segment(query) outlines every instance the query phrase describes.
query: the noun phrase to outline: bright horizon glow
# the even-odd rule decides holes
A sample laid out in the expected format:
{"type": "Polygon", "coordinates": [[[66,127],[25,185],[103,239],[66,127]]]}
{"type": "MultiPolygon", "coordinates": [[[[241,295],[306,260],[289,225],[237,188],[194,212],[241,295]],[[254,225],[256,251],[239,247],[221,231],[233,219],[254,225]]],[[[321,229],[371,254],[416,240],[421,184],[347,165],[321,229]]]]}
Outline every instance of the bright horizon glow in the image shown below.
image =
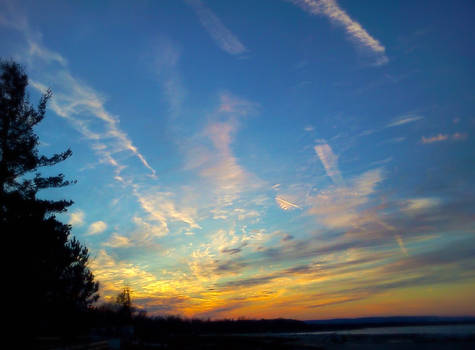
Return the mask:
{"type": "Polygon", "coordinates": [[[207,318],[270,318],[321,319],[347,317],[413,315],[475,315],[475,166],[474,31],[472,21],[475,9],[471,2],[422,1],[393,2],[370,1],[363,7],[354,1],[317,0],[231,1],[186,0],[153,2],[103,2],[91,3],[7,1],[0,2],[0,56],[22,63],[29,77],[31,101],[36,103],[40,93],[51,87],[53,91],[46,118],[37,129],[42,154],[51,154],[71,147],[74,155],[58,167],[43,170],[78,180],[75,185],[42,193],[47,197],[72,199],[75,203],[60,220],[73,226],[73,234],[90,249],[92,269],[101,286],[101,300],[111,300],[126,284],[131,288],[133,301],[154,315],[169,314],[207,318]]]}

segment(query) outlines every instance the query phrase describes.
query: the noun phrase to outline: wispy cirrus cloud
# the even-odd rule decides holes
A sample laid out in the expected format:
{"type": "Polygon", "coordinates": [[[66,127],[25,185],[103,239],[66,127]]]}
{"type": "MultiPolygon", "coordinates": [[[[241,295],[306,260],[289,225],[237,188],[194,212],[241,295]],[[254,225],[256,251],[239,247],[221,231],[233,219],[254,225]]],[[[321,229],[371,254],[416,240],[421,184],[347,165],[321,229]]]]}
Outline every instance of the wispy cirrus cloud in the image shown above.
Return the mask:
{"type": "Polygon", "coordinates": [[[446,134],[439,134],[434,136],[428,137],[422,136],[421,140],[423,144],[428,144],[438,142],[445,141],[449,139],[449,136],[446,134]]]}
{"type": "Polygon", "coordinates": [[[417,115],[408,114],[397,118],[395,119],[391,122],[386,125],[386,127],[394,127],[399,126],[417,121],[423,119],[423,116],[417,115]]]}
{"type": "Polygon", "coordinates": [[[405,212],[411,214],[415,214],[427,211],[428,210],[436,207],[440,205],[442,201],[438,198],[428,197],[424,198],[415,198],[407,199],[403,208],[401,209],[405,212]]]}
{"type": "Polygon", "coordinates": [[[34,57],[35,56],[46,62],[56,62],[64,66],[68,65],[67,64],[67,60],[63,56],[56,52],[49,50],[43,46],[34,41],[33,39],[28,37],[27,39],[29,47],[29,55],[34,57]]]}
{"type": "Polygon", "coordinates": [[[333,23],[338,26],[343,27],[347,34],[358,46],[366,49],[376,56],[376,65],[381,65],[385,64],[389,61],[386,55],[386,51],[384,46],[364,29],[361,24],[352,19],[338,4],[335,0],[287,0],[298,6],[307,12],[313,15],[324,15],[333,23]]]}
{"type": "Polygon", "coordinates": [[[61,54],[50,49],[43,45],[41,32],[32,29],[26,17],[21,14],[10,2],[5,2],[4,11],[0,18],[0,25],[6,26],[19,32],[24,36],[26,43],[26,49],[22,55],[22,59],[31,63],[34,58],[49,65],[47,69],[43,69],[38,78],[29,80],[31,86],[43,93],[51,86],[54,93],[49,105],[58,115],[68,120],[84,137],[92,142],[91,147],[99,156],[102,162],[109,164],[115,168],[117,176],[126,166],[119,163],[116,154],[126,151],[137,157],[142,164],[155,176],[155,171],[147,161],[144,156],[133,143],[125,132],[119,128],[119,118],[108,111],[105,106],[105,98],[91,87],[73,76],[67,66],[67,61],[61,54]]]}
{"type": "Polygon", "coordinates": [[[338,157],[334,153],[331,147],[326,143],[314,146],[314,149],[325,169],[328,176],[332,179],[335,184],[340,185],[343,183],[343,179],[341,175],[340,171],[338,167],[338,157]]]}
{"type": "Polygon", "coordinates": [[[450,140],[457,141],[461,141],[466,139],[468,134],[464,133],[456,133],[452,134],[452,135],[439,133],[437,135],[429,137],[422,136],[420,141],[424,144],[428,144],[445,141],[450,140]]]}
{"type": "Polygon", "coordinates": [[[366,172],[359,176],[352,179],[349,186],[340,186],[321,191],[314,196],[309,196],[308,201],[310,206],[309,213],[317,216],[318,220],[326,226],[330,228],[341,228],[358,227],[368,222],[378,220],[375,216],[362,213],[359,208],[369,201],[369,196],[375,192],[376,187],[383,179],[381,169],[375,169],[366,172]]]}
{"type": "Polygon", "coordinates": [[[187,95],[187,91],[183,83],[182,75],[178,67],[181,55],[181,49],[179,44],[163,35],[149,44],[146,49],[144,56],[148,58],[150,67],[160,84],[164,95],[169,106],[168,110],[172,118],[176,117],[181,113],[184,102],[187,95]]]}
{"type": "Polygon", "coordinates": [[[284,199],[281,197],[276,195],[275,200],[281,209],[285,210],[300,209],[302,208],[296,204],[284,199]]]}
{"type": "Polygon", "coordinates": [[[233,146],[240,122],[244,117],[255,112],[256,104],[229,94],[221,94],[220,102],[215,111],[210,117],[203,131],[194,136],[184,150],[186,156],[185,169],[195,171],[206,183],[214,198],[211,211],[216,218],[226,218],[232,213],[242,216],[249,216],[250,212],[235,211],[231,206],[239,199],[241,194],[259,188],[263,182],[256,176],[241,166],[233,150],[233,146]]]}
{"type": "Polygon", "coordinates": [[[32,29],[29,24],[27,18],[14,9],[13,2],[5,1],[0,11],[0,25],[2,25],[17,30],[23,34],[27,43],[26,55],[30,64],[33,58],[38,58],[43,61],[49,63],[56,62],[63,66],[67,66],[67,60],[62,55],[47,48],[42,44],[42,37],[41,33],[32,29]]]}
{"type": "Polygon", "coordinates": [[[247,51],[246,47],[239,40],[222,22],[219,17],[217,17],[215,13],[205,6],[201,0],[185,0],[195,11],[201,23],[206,30],[218,46],[224,51],[232,55],[238,55],[247,51]]]}
{"type": "Polygon", "coordinates": [[[231,146],[236,128],[236,124],[232,122],[216,122],[208,125],[204,134],[211,140],[216,152],[217,156],[209,165],[203,168],[200,172],[201,175],[211,180],[215,184],[217,189],[232,196],[234,194],[238,192],[248,176],[247,172],[239,165],[237,159],[233,154],[231,150],[231,146]]]}
{"type": "Polygon", "coordinates": [[[186,224],[191,229],[197,229],[201,228],[195,220],[196,210],[189,207],[178,208],[173,198],[173,194],[169,192],[152,191],[149,187],[147,190],[142,192],[137,189],[133,191],[143,209],[145,210],[148,215],[148,221],[144,221],[143,219],[134,219],[137,225],[151,229],[152,227],[157,236],[166,235],[169,231],[169,222],[178,222],[186,224]]]}
{"type": "MultiPolygon", "coordinates": [[[[102,162],[106,163],[115,168],[117,176],[124,169],[125,165],[121,164],[116,157],[116,154],[123,152],[128,152],[139,159],[140,162],[150,171],[152,176],[156,175],[155,171],[150,165],[143,155],[133,143],[124,131],[119,128],[119,118],[106,110],[104,98],[92,88],[76,79],[67,70],[59,70],[48,79],[53,86],[55,93],[51,102],[51,108],[60,116],[67,119],[84,137],[92,142],[91,148],[98,154],[102,162]]],[[[33,87],[42,92],[46,91],[47,85],[34,80],[30,82],[33,87]]]]}

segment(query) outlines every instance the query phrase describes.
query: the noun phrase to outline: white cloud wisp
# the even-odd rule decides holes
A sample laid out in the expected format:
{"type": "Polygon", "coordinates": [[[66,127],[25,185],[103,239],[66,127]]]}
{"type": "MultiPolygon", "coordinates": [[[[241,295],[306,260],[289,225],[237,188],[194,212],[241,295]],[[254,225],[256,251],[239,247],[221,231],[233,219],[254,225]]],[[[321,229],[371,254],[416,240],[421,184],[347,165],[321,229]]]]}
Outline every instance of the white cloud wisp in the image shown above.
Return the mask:
{"type": "Polygon", "coordinates": [[[350,38],[361,47],[363,47],[376,56],[375,65],[381,65],[385,64],[389,61],[385,52],[385,48],[378,40],[373,37],[363,28],[361,24],[353,20],[344,10],[339,7],[338,3],[334,0],[288,0],[312,15],[324,15],[333,23],[338,26],[343,27],[350,38]]]}

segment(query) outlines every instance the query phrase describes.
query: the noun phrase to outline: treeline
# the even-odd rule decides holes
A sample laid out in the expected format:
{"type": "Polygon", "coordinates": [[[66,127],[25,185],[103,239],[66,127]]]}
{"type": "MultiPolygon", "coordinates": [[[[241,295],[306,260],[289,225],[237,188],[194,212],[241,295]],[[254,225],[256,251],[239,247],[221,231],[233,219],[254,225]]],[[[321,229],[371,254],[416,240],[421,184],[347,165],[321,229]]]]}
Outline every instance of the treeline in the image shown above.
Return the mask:
{"type": "Polygon", "coordinates": [[[278,332],[300,332],[312,330],[312,326],[305,322],[291,319],[247,319],[241,318],[237,319],[207,320],[196,318],[186,318],[172,315],[164,316],[148,316],[146,311],[135,307],[132,302],[129,288],[125,287],[116,297],[114,302],[100,304],[90,308],[88,312],[88,322],[90,333],[102,337],[117,337],[146,341],[163,341],[167,339],[182,336],[213,334],[232,334],[278,332]]]}
{"type": "Polygon", "coordinates": [[[290,319],[262,319],[258,320],[248,319],[235,319],[213,320],[191,319],[183,318],[175,316],[165,316],[155,317],[139,316],[134,319],[135,334],[138,338],[149,341],[182,335],[224,334],[262,333],[273,332],[301,332],[308,331],[312,328],[304,322],[290,319]]]}

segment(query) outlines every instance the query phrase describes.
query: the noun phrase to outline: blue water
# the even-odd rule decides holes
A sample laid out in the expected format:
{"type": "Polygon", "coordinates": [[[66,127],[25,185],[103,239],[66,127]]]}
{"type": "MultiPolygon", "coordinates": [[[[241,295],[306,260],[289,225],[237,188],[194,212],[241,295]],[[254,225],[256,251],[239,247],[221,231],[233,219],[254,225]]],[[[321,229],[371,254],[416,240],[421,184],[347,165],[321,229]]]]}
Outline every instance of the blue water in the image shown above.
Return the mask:
{"type": "Polygon", "coordinates": [[[349,330],[330,331],[318,332],[309,332],[306,334],[343,334],[354,335],[358,334],[365,335],[382,335],[386,334],[389,335],[393,334],[395,335],[399,334],[438,335],[475,335],[475,324],[465,324],[463,325],[440,325],[418,326],[385,327],[368,328],[349,330]]]}

